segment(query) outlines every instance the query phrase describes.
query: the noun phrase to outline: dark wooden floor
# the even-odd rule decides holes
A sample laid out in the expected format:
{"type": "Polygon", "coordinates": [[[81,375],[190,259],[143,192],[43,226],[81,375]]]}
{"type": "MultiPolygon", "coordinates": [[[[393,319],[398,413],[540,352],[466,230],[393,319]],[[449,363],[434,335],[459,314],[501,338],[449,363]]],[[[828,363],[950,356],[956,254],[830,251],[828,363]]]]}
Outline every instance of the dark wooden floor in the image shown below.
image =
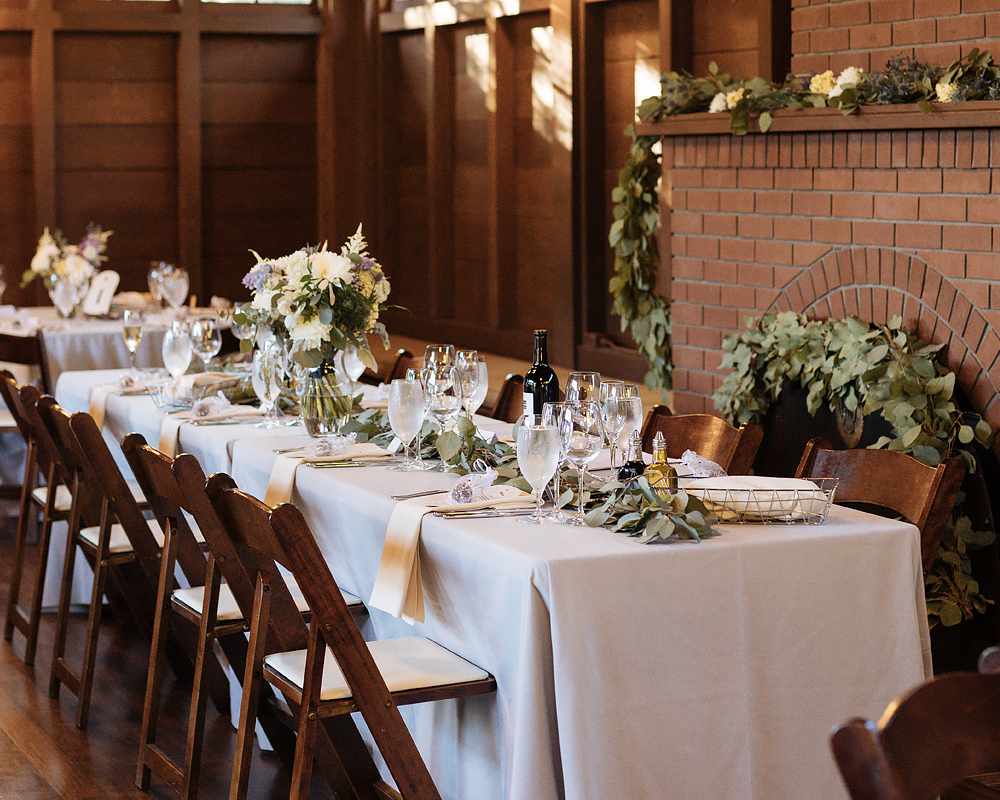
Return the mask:
{"type": "MultiPolygon", "coordinates": [[[[24,639],[15,632],[13,644],[0,640],[0,800],[114,800],[125,799],[168,800],[178,796],[154,776],[150,791],[141,791],[134,786],[142,702],[150,644],[140,636],[116,623],[108,613],[102,623],[96,680],[88,729],[82,731],[75,726],[76,698],[64,689],[58,701],[46,696],[54,627],[54,614],[47,614],[43,620],[35,668],[23,665],[24,639]]],[[[209,705],[200,798],[227,798],[235,734],[230,718],[221,716],[209,705]]],[[[171,735],[160,740],[174,755],[182,752],[190,689],[169,677],[164,694],[161,730],[171,735]]],[[[289,773],[269,754],[256,750],[248,797],[257,800],[288,797],[289,773]]],[[[0,528],[0,600],[5,610],[13,548],[13,526],[4,520],[0,528]]],[[[73,618],[69,651],[76,664],[81,649],[84,617],[73,618]]],[[[322,777],[317,773],[312,784],[312,797],[330,796],[322,777]]]]}

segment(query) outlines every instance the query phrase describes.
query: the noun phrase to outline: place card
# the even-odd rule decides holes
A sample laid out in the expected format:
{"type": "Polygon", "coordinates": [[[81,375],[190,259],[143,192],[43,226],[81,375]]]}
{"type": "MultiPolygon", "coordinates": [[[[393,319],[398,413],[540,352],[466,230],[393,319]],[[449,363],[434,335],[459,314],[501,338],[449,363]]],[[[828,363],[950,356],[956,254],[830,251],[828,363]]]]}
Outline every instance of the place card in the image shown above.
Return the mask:
{"type": "Polygon", "coordinates": [[[119,274],[113,270],[102,270],[93,277],[89,290],[81,306],[83,313],[90,316],[104,316],[110,312],[112,302],[120,280],[119,274]]]}

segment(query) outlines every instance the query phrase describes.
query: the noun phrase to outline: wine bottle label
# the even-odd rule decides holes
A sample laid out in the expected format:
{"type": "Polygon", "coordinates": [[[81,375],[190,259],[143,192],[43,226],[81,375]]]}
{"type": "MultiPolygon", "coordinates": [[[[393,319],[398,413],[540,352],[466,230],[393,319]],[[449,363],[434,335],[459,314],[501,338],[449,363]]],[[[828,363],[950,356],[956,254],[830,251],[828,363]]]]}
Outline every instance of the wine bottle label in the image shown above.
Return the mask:
{"type": "Polygon", "coordinates": [[[534,405],[534,395],[529,392],[523,392],[523,415],[535,414],[534,405]]]}

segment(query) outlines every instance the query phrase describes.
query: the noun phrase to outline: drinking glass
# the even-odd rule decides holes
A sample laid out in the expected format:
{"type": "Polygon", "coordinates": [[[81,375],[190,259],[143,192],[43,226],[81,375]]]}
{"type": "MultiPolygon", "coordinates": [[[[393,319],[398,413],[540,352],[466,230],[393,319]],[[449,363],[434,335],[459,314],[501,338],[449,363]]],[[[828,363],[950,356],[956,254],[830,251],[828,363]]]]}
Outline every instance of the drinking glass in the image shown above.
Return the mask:
{"type": "MultiPolygon", "coordinates": [[[[633,433],[641,429],[643,421],[643,410],[641,397],[628,395],[617,398],[622,407],[621,411],[624,421],[615,443],[621,445],[622,441],[627,442],[633,433]]],[[[626,385],[626,393],[628,390],[628,385],[626,385]]],[[[624,451],[626,447],[620,447],[624,451]]]]}
{"type": "Polygon", "coordinates": [[[425,350],[423,368],[429,368],[441,366],[447,367],[455,365],[455,349],[453,345],[447,344],[428,345],[425,350]]]}
{"type": "Polygon", "coordinates": [[[584,498],[587,466],[603,449],[605,435],[601,410],[597,402],[591,401],[566,402],[564,411],[560,418],[559,429],[563,455],[577,468],[578,480],[578,510],[576,514],[569,517],[566,522],[573,525],[586,525],[584,513],[584,498]]]}
{"type": "Polygon", "coordinates": [[[182,306],[189,291],[189,276],[185,269],[175,268],[163,276],[161,282],[161,294],[175,312],[182,306]]]}
{"type": "Polygon", "coordinates": [[[424,397],[421,384],[418,380],[397,379],[390,384],[388,410],[389,421],[394,434],[402,441],[407,451],[412,450],[415,454],[414,458],[407,457],[404,463],[391,468],[395,471],[411,471],[424,469],[419,438],[424,418],[425,410],[424,397]]]}
{"type": "Polygon", "coordinates": [[[255,352],[252,367],[252,383],[253,389],[261,403],[260,407],[264,412],[264,419],[257,427],[273,428],[283,424],[281,419],[283,415],[277,407],[276,402],[279,391],[279,382],[284,369],[284,352],[280,343],[273,338],[255,352]]]}
{"type": "Polygon", "coordinates": [[[478,355],[475,350],[459,350],[456,354],[456,376],[460,389],[460,393],[467,417],[471,420],[472,414],[471,406],[474,394],[479,384],[479,368],[478,355]]]}
{"type": "MultiPolygon", "coordinates": [[[[439,424],[441,433],[445,431],[449,422],[453,419],[460,409],[461,401],[455,378],[455,366],[439,367],[424,368],[421,373],[421,379],[423,386],[427,411],[439,424]]],[[[434,471],[448,471],[448,466],[444,462],[434,467],[434,471]]]]}
{"type": "Polygon", "coordinates": [[[470,414],[475,414],[484,402],[489,390],[489,379],[488,370],[484,356],[477,356],[478,372],[478,383],[469,401],[470,414]]]}
{"type": "Polygon", "coordinates": [[[64,319],[69,318],[78,302],[77,288],[73,281],[67,276],[63,276],[55,279],[49,290],[49,294],[60,315],[64,319]]]}
{"type": "Polygon", "coordinates": [[[175,269],[173,265],[162,261],[151,263],[147,276],[147,282],[153,304],[158,308],[162,307],[163,300],[162,289],[162,280],[165,274],[175,269]]]}
{"type": "Polygon", "coordinates": [[[125,309],[123,313],[123,335],[126,347],[128,349],[131,369],[135,371],[135,354],[138,346],[142,338],[143,330],[143,325],[142,312],[138,309],[125,309]]]}
{"type": "Polygon", "coordinates": [[[542,415],[532,415],[523,416],[518,429],[517,450],[517,459],[519,469],[532,488],[535,499],[535,512],[529,516],[520,518],[519,522],[531,524],[542,524],[548,518],[541,513],[542,493],[557,468],[561,445],[559,429],[556,425],[545,421],[542,415]]]}
{"type": "MultiPolygon", "coordinates": [[[[558,504],[561,492],[560,482],[561,470],[565,460],[561,447],[553,481],[553,509],[544,516],[556,522],[565,522],[565,515],[558,504]]],[[[543,424],[558,426],[566,408],[566,402],[544,403],[543,410],[543,424]]]]}
{"type": "Polygon", "coordinates": [[[624,385],[617,385],[610,388],[603,404],[603,413],[606,432],[610,449],[611,467],[614,472],[616,465],[616,453],[619,438],[625,425],[628,408],[626,403],[621,402],[625,399],[621,393],[624,385]]]}
{"type": "Polygon", "coordinates": [[[164,365],[173,378],[178,378],[186,372],[189,366],[192,355],[191,340],[186,323],[182,320],[174,320],[163,338],[162,353],[164,365]]]}
{"type": "Polygon", "coordinates": [[[617,391],[625,385],[623,381],[617,380],[603,380],[599,390],[599,395],[597,399],[603,408],[608,397],[612,391],[617,391]]]}
{"type": "Polygon", "coordinates": [[[592,372],[574,371],[569,374],[565,388],[565,400],[570,401],[598,401],[600,389],[602,385],[600,373],[592,372]]]}
{"type": "Polygon", "coordinates": [[[220,352],[222,344],[222,337],[217,318],[208,316],[201,316],[192,321],[190,328],[190,336],[194,352],[203,363],[204,371],[209,372],[209,361],[220,352]]]}

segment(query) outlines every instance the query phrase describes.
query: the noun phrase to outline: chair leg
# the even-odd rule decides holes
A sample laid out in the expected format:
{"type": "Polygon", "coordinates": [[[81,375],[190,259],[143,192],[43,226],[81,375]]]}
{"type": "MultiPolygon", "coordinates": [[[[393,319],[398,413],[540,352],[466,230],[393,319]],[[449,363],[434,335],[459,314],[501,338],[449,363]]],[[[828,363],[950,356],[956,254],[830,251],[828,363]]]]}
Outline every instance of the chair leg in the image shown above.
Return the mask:
{"type": "Polygon", "coordinates": [[[18,606],[26,550],[28,521],[32,511],[35,467],[35,449],[33,445],[29,445],[26,456],[25,469],[19,508],[19,515],[15,541],[15,550],[4,625],[4,638],[8,641],[12,641],[15,624],[20,628],[21,616],[18,606]]]}
{"type": "Polygon", "coordinates": [[[77,543],[77,534],[80,523],[80,510],[74,485],[74,498],[71,510],[64,559],[63,572],[57,616],[53,654],[50,671],[49,694],[50,698],[58,698],[61,684],[75,678],[64,663],[68,626],[68,621],[73,574],[75,566],[77,543]]]}
{"type": "Polygon", "coordinates": [[[95,560],[94,578],[85,639],[83,658],[79,679],[78,704],[76,723],[78,728],[85,728],[88,720],[96,662],[102,605],[109,566],[108,555],[111,526],[110,516],[105,512],[102,519],[97,556],[95,560]]]}
{"type": "Polygon", "coordinates": [[[31,605],[30,618],[26,647],[25,664],[30,665],[34,664],[36,654],[47,570],[52,528],[54,520],[55,513],[45,513],[39,538],[37,573],[31,605]]]}

